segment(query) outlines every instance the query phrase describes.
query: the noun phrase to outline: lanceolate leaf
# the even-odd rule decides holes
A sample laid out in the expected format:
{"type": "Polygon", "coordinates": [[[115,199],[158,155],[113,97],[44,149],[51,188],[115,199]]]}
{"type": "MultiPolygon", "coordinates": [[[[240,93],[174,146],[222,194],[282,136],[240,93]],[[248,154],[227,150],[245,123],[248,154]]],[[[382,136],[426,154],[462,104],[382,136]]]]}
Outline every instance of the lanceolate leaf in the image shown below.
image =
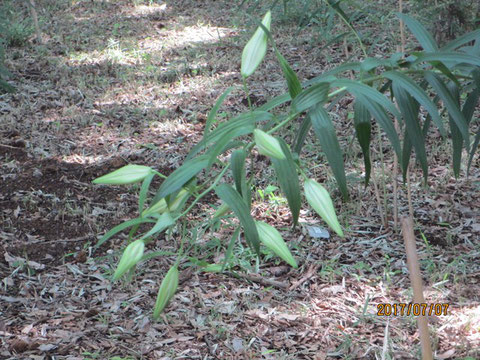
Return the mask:
{"type": "MultiPolygon", "coordinates": [[[[259,27],[256,31],[252,37],[248,42],[245,47],[242,54],[241,75],[245,78],[251,75],[257,68],[259,66],[265,55],[267,50],[267,34],[259,27]]],[[[268,11],[262,20],[262,24],[270,31],[271,17],[271,13],[272,12],[268,11]]]]}
{"type": "Polygon", "coordinates": [[[436,91],[438,95],[443,101],[448,111],[458,128],[458,129],[462,135],[466,145],[467,151],[470,149],[468,125],[464,116],[460,110],[454,99],[443,82],[439,78],[438,76],[431,72],[425,72],[425,78],[429,83],[436,91]]]}
{"type": "Polygon", "coordinates": [[[439,129],[440,133],[444,136],[446,136],[446,132],[444,128],[442,120],[439,115],[438,110],[436,106],[423,89],[409,78],[403,74],[397,71],[389,71],[382,74],[386,77],[392,80],[396,86],[402,87],[408,94],[414,97],[419,103],[423,105],[425,109],[429,112],[433,120],[439,129]]]}
{"type": "MultiPolygon", "coordinates": [[[[453,165],[454,175],[458,178],[460,174],[461,160],[462,153],[463,147],[463,139],[459,129],[456,124],[451,115],[449,113],[449,119],[451,134],[453,154],[453,165]]],[[[459,106],[460,100],[460,96],[458,88],[454,83],[448,83],[448,89],[456,105],[459,106]]],[[[468,125],[468,122],[465,118],[465,120],[468,125]]]]}
{"type": "Polygon", "coordinates": [[[275,97],[264,104],[257,109],[257,111],[268,111],[287,102],[291,100],[291,97],[289,93],[286,93],[275,97]]]}
{"type": "Polygon", "coordinates": [[[203,155],[193,159],[186,161],[182,166],[177,169],[163,182],[158,191],[153,201],[154,203],[160,199],[165,197],[169,195],[178,190],[193,177],[196,175],[208,165],[209,161],[207,156],[203,155]]]}
{"type": "Polygon", "coordinates": [[[295,226],[298,222],[298,219],[301,206],[301,200],[299,180],[298,178],[296,166],[291,153],[287,145],[283,139],[279,139],[280,144],[285,155],[285,159],[281,160],[272,158],[271,160],[277,175],[277,179],[280,185],[281,190],[286,196],[295,226]]]}
{"type": "Polygon", "coordinates": [[[148,192],[151,182],[153,179],[155,174],[153,173],[152,173],[145,178],[142,183],[141,189],[139,195],[139,213],[140,215],[143,211],[145,200],[148,194],[148,192]]]}
{"type": "Polygon", "coordinates": [[[242,196],[247,204],[250,204],[250,202],[247,198],[248,193],[247,189],[246,174],[245,167],[246,153],[244,149],[238,149],[233,152],[231,156],[231,168],[234,181],[237,192],[242,196]]]}
{"type": "MultiPolygon", "coordinates": [[[[424,175],[425,182],[427,181],[428,173],[427,157],[426,155],[425,144],[418,118],[419,106],[417,102],[410,96],[408,92],[395,81],[393,83],[393,91],[404,120],[406,127],[409,141],[411,142],[415,150],[416,154],[424,175]]],[[[408,161],[407,159],[403,159],[403,161],[408,161]]]]}
{"type": "Polygon", "coordinates": [[[434,52],[438,50],[438,46],[430,33],[416,20],[411,17],[401,13],[397,13],[398,17],[403,20],[409,29],[419,42],[422,47],[423,47],[425,51],[430,52],[434,52]]]}
{"type": "Polygon", "coordinates": [[[368,185],[371,173],[371,168],[370,153],[369,149],[371,140],[371,116],[367,109],[362,103],[357,101],[354,105],[354,122],[356,133],[357,138],[361,147],[364,159],[365,169],[365,186],[368,185]]]}
{"type": "Polygon", "coordinates": [[[129,164],[110,173],[95,179],[93,182],[95,184],[104,184],[117,185],[130,184],[138,182],[144,179],[153,172],[151,168],[147,166],[139,165],[129,164]]]}
{"type": "Polygon", "coordinates": [[[273,115],[265,111],[254,111],[242,114],[226,122],[219,125],[216,129],[212,131],[206,136],[196,145],[192,149],[188,155],[187,160],[191,159],[211,143],[215,143],[225,137],[233,138],[239,136],[250,134],[255,128],[255,123],[260,122],[267,121],[271,119],[273,115]]]}
{"type": "Polygon", "coordinates": [[[319,83],[312,86],[301,92],[292,102],[292,107],[295,111],[299,113],[309,109],[313,106],[317,104],[324,104],[327,100],[328,91],[330,86],[329,83],[323,82],[325,83],[319,83]]]}
{"type": "Polygon", "coordinates": [[[285,78],[287,82],[287,84],[291,98],[293,99],[302,91],[302,87],[299,80],[297,76],[281,53],[277,50],[275,51],[276,55],[281,67],[285,78]]]}
{"type": "Polygon", "coordinates": [[[165,212],[159,216],[156,223],[152,228],[151,230],[150,230],[142,236],[141,236],[139,240],[143,240],[151,236],[161,232],[171,226],[175,223],[169,212],[165,212]]]}
{"type": "Polygon", "coordinates": [[[233,87],[228,87],[225,91],[217,100],[215,104],[211,110],[210,111],[206,121],[204,133],[204,137],[207,135],[210,130],[212,124],[214,123],[216,115],[220,107],[223,103],[225,99],[228,95],[233,89],[233,87]]]}
{"type": "Polygon", "coordinates": [[[451,51],[456,49],[472,41],[477,40],[475,41],[480,41],[480,29],[478,29],[463,35],[448,43],[448,44],[441,48],[441,51],[451,51]]]}
{"type": "Polygon", "coordinates": [[[334,127],[328,114],[321,105],[317,105],[308,112],[311,119],[313,128],[322,148],[322,149],[326,156],[329,164],[337,181],[339,187],[342,194],[345,199],[348,199],[348,192],[344,166],[342,150],[341,149],[336,135],[334,127]]]}
{"type": "Polygon", "coordinates": [[[374,117],[385,132],[391,143],[393,148],[396,153],[399,160],[401,163],[402,156],[400,142],[398,135],[392,122],[388,115],[385,111],[378,103],[370,101],[369,99],[360,94],[356,95],[357,100],[364,106],[365,106],[372,116],[374,117]]]}
{"type": "Polygon", "coordinates": [[[336,67],[331,70],[327,71],[319,76],[305,82],[304,85],[307,86],[322,82],[330,82],[331,80],[335,80],[334,75],[336,75],[343,72],[350,71],[360,71],[361,66],[359,62],[354,62],[352,63],[345,63],[340,65],[336,67]]]}
{"type": "Polygon", "coordinates": [[[250,210],[246,203],[242,198],[238,192],[233,189],[230,185],[226,184],[221,184],[216,188],[216,192],[219,197],[227,204],[228,204],[235,214],[239,219],[243,227],[245,233],[245,237],[249,245],[255,250],[258,255],[260,254],[259,249],[259,239],[257,230],[253,219],[250,214],[250,210]]]}
{"type": "Polygon", "coordinates": [[[259,235],[260,241],[268,248],[274,253],[281,258],[290,265],[295,268],[299,267],[296,262],[281,235],[275,228],[271,226],[264,222],[258,221],[257,220],[256,224],[259,235]]]}
{"type": "MultiPolygon", "coordinates": [[[[475,109],[478,103],[480,92],[480,71],[473,71],[472,74],[476,87],[468,97],[463,107],[462,111],[468,123],[470,123],[475,109]]],[[[469,173],[470,169],[473,158],[478,145],[480,142],[480,126],[475,137],[471,151],[470,151],[467,168],[467,176],[469,173]]],[[[477,40],[477,43],[480,44],[480,40],[477,40]]]]}
{"type": "Polygon", "coordinates": [[[340,79],[332,83],[332,86],[345,87],[351,93],[356,97],[361,96],[382,106],[386,110],[393,114],[393,115],[398,118],[402,117],[391,101],[389,101],[387,97],[372,87],[364,84],[360,82],[346,79],[340,79]]]}
{"type": "Polygon", "coordinates": [[[433,53],[424,53],[419,55],[415,63],[418,63],[424,61],[428,62],[435,61],[439,61],[447,64],[450,63],[464,63],[476,66],[480,66],[480,57],[458,52],[446,52],[440,51],[433,53]]]}
{"type": "Polygon", "coordinates": [[[109,231],[99,240],[95,246],[95,247],[99,247],[100,246],[106,241],[116,234],[130,227],[144,223],[155,223],[155,221],[150,219],[144,218],[135,218],[118,225],[113,228],[109,231]]]}
{"type": "Polygon", "coordinates": [[[240,232],[240,226],[236,228],[230,240],[229,244],[225,253],[225,256],[223,264],[221,270],[221,272],[223,272],[231,257],[233,252],[233,248],[236,240],[238,239],[240,232]]]}
{"type": "Polygon", "coordinates": [[[174,295],[177,289],[179,281],[179,274],[178,269],[176,264],[170,268],[162,282],[158,293],[154,310],[153,318],[157,319],[168,303],[174,295]]]}

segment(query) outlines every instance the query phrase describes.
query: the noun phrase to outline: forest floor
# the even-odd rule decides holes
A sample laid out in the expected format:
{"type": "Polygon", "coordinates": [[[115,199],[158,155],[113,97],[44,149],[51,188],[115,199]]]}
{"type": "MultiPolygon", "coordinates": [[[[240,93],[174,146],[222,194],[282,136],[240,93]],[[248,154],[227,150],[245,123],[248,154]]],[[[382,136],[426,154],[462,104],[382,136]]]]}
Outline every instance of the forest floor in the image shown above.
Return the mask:
{"type": "MultiPolygon", "coordinates": [[[[342,202],[322,153],[312,138],[305,147],[305,153],[312,163],[312,176],[330,188],[346,237],[312,238],[307,226],[323,226],[319,219],[307,210],[301,212],[301,225],[292,231],[288,211],[264,159],[258,157],[259,177],[252,215],[279,228],[300,265],[297,271],[267,255],[256,273],[251,251],[240,244],[235,248],[235,272],[221,274],[204,272],[186,263],[181,265],[179,289],[158,322],[150,317],[160,281],[176,257],[164,256],[142,263],[132,280],[112,283],[110,279],[125,243],[125,235],[117,236],[98,249],[93,249],[100,236],[117,224],[135,217],[139,188],[134,186],[115,187],[93,185],[91,180],[129,163],[150,165],[167,176],[180,165],[191,147],[201,139],[206,118],[215,101],[230,85],[235,88],[219,111],[222,119],[248,109],[239,70],[241,53],[254,25],[236,3],[221,1],[170,1],[164,4],[136,4],[132,1],[71,1],[37,0],[45,44],[39,45],[33,39],[22,47],[8,48],[6,62],[18,92],[0,96],[0,329],[0,359],[419,359],[419,338],[414,316],[378,316],[378,304],[410,303],[411,295],[403,239],[392,220],[392,153],[388,147],[374,156],[382,208],[387,209],[388,227],[383,226],[373,185],[364,188],[361,178],[363,165],[358,145],[350,143],[354,133],[348,100],[337,105],[334,120],[346,155],[352,201],[342,202]]],[[[477,155],[469,177],[454,178],[449,161],[450,143],[436,136],[429,145],[430,176],[425,187],[420,171],[412,168],[411,183],[416,232],[427,304],[448,304],[447,315],[429,316],[433,348],[438,359],[480,359],[480,163],[477,155]]],[[[356,55],[354,40],[325,47],[314,27],[301,28],[275,18],[272,27],[278,48],[304,81],[356,55]]],[[[254,105],[260,105],[287,88],[272,52],[248,82],[254,105]]],[[[194,241],[193,256],[206,256],[211,263],[223,258],[231,231],[225,223],[194,241]]],[[[371,54],[384,55],[396,29],[365,29],[378,37],[371,54]]],[[[204,213],[212,213],[220,201],[212,197],[202,201],[188,220],[192,224],[200,224],[204,213]]],[[[160,237],[148,250],[177,251],[178,233],[172,242],[160,237]]],[[[405,189],[399,180],[399,213],[408,213],[405,189]]]]}

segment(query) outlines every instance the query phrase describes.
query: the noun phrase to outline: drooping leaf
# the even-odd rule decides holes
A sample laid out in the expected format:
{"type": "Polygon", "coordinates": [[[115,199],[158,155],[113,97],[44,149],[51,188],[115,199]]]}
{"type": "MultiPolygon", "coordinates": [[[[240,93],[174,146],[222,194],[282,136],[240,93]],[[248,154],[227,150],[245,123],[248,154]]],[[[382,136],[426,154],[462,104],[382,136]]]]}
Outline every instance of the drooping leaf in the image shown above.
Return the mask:
{"type": "Polygon", "coordinates": [[[291,100],[291,97],[289,93],[286,93],[275,97],[264,104],[257,109],[259,111],[269,111],[274,108],[284,104],[285,103],[291,100]]]}
{"type": "Polygon", "coordinates": [[[348,199],[348,191],[342,152],[335,131],[334,127],[328,114],[321,105],[317,105],[308,111],[311,119],[313,128],[320,143],[322,149],[326,156],[344,199],[348,199]]]}
{"type": "Polygon", "coordinates": [[[451,94],[448,90],[446,86],[437,75],[431,72],[425,72],[425,78],[429,83],[436,91],[438,95],[443,101],[447,109],[449,114],[457,126],[464,139],[466,146],[468,152],[470,148],[469,136],[469,132],[467,122],[464,116],[460,110],[458,105],[455,101],[451,94]]]}
{"type": "MultiPolygon", "coordinates": [[[[450,125],[451,135],[453,154],[452,158],[453,160],[453,168],[455,177],[458,178],[460,174],[461,160],[462,153],[463,147],[463,140],[462,135],[451,114],[449,114],[449,121],[450,125]]],[[[453,83],[449,83],[448,88],[453,100],[458,107],[460,106],[460,95],[458,87],[453,83]]],[[[465,121],[468,125],[468,122],[465,118],[465,121]]]]}
{"type": "Polygon", "coordinates": [[[240,226],[238,226],[233,233],[233,234],[229,242],[229,244],[225,253],[225,256],[223,264],[221,270],[222,273],[230,260],[233,252],[233,249],[235,242],[238,238],[240,233],[240,226]]]}
{"type": "Polygon", "coordinates": [[[356,62],[345,63],[340,65],[336,67],[331,70],[327,71],[320,75],[307,81],[304,85],[308,86],[319,83],[327,82],[331,82],[336,80],[335,75],[348,71],[360,71],[360,67],[361,67],[360,63],[356,62]]]}
{"type": "Polygon", "coordinates": [[[259,247],[259,239],[257,230],[253,219],[250,214],[250,210],[248,206],[237,191],[233,189],[230,185],[226,184],[221,184],[215,190],[218,196],[227,204],[228,204],[240,221],[244,230],[245,236],[247,242],[255,251],[260,256],[259,247]]]}
{"type": "Polygon", "coordinates": [[[439,51],[432,53],[425,53],[419,54],[417,59],[414,63],[419,63],[423,61],[427,62],[438,61],[444,63],[448,66],[449,63],[458,64],[463,63],[476,66],[480,66],[480,57],[458,52],[449,52],[439,51]]]}
{"type": "Polygon", "coordinates": [[[307,110],[313,106],[317,104],[324,104],[327,100],[328,91],[330,86],[329,83],[323,82],[325,83],[318,83],[302,91],[292,102],[292,107],[294,111],[299,113],[307,110]]]}
{"type": "MultiPolygon", "coordinates": [[[[427,181],[428,173],[428,166],[424,140],[418,117],[419,113],[419,107],[418,102],[413,99],[410,95],[397,81],[393,81],[393,91],[404,120],[409,140],[413,146],[424,175],[425,182],[427,181]]],[[[408,161],[407,159],[403,159],[403,161],[408,161]]]]}
{"type": "Polygon", "coordinates": [[[248,192],[247,189],[246,173],[245,168],[246,153],[244,149],[238,149],[232,153],[231,158],[231,166],[232,174],[237,192],[241,195],[247,204],[250,204],[250,199],[247,199],[248,192]]]}
{"type": "Polygon", "coordinates": [[[294,99],[302,91],[302,87],[300,82],[296,74],[290,66],[287,61],[279,51],[275,51],[276,55],[281,67],[285,78],[287,82],[287,84],[291,98],[294,99]]]}
{"type": "Polygon", "coordinates": [[[294,268],[298,268],[298,266],[290,251],[287,246],[280,233],[273,227],[264,222],[258,221],[257,220],[256,225],[259,236],[261,242],[274,253],[294,268]]]}
{"type": "Polygon", "coordinates": [[[389,71],[382,74],[386,77],[392,80],[396,86],[402,87],[407,93],[415,98],[431,115],[433,120],[437,126],[442,136],[446,136],[446,132],[442,120],[439,115],[438,110],[435,104],[428,96],[424,90],[417,84],[405,75],[400,72],[396,71],[389,71]]]}
{"type": "Polygon", "coordinates": [[[354,105],[354,124],[357,138],[361,147],[364,159],[365,171],[365,186],[368,185],[371,173],[370,147],[371,137],[371,116],[367,109],[362,103],[357,101],[354,105]]]}
{"type": "MultiPolygon", "coordinates": [[[[244,48],[242,54],[241,75],[245,78],[253,74],[263,59],[266,53],[267,49],[267,36],[265,32],[259,27],[244,48]]],[[[270,30],[271,18],[271,13],[272,12],[268,11],[263,18],[262,23],[268,30],[270,30]]]]}
{"type": "Polygon", "coordinates": [[[281,139],[279,139],[280,144],[284,154],[285,154],[285,159],[281,160],[272,158],[272,163],[275,170],[280,187],[287,199],[292,216],[294,225],[298,224],[298,219],[301,206],[301,200],[299,180],[298,178],[296,166],[291,153],[286,143],[281,139]]]}
{"type": "Polygon", "coordinates": [[[397,13],[396,15],[405,23],[411,32],[419,42],[422,47],[423,47],[425,51],[429,52],[433,52],[438,51],[438,46],[430,33],[424,28],[422,24],[413,18],[405,14],[397,13]]]}
{"type": "Polygon", "coordinates": [[[356,94],[356,98],[370,113],[374,117],[385,132],[400,162],[402,161],[402,156],[400,142],[398,135],[393,124],[393,123],[384,109],[378,103],[374,102],[360,94],[356,94]]]}
{"type": "Polygon", "coordinates": [[[332,83],[332,86],[345,87],[347,91],[351,93],[356,97],[361,96],[377,104],[381,105],[384,109],[388,111],[396,117],[400,118],[401,116],[399,112],[390,100],[383,94],[372,87],[364,84],[360,82],[347,79],[339,79],[332,83]]]}

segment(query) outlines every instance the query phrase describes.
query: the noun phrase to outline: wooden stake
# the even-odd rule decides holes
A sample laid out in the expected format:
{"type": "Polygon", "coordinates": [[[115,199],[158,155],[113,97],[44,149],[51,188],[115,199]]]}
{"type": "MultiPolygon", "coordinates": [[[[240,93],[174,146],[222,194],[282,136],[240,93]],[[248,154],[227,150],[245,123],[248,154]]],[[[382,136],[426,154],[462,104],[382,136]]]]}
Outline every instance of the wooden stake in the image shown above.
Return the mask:
{"type": "MultiPolygon", "coordinates": [[[[404,217],[402,220],[402,229],[406,251],[408,268],[410,275],[410,279],[413,290],[413,307],[421,305],[415,305],[425,303],[423,291],[422,279],[418,259],[413,228],[413,221],[411,217],[404,217]]],[[[417,324],[419,330],[422,354],[422,360],[433,360],[433,356],[431,346],[428,327],[428,318],[421,313],[417,318],[417,324]]]]}

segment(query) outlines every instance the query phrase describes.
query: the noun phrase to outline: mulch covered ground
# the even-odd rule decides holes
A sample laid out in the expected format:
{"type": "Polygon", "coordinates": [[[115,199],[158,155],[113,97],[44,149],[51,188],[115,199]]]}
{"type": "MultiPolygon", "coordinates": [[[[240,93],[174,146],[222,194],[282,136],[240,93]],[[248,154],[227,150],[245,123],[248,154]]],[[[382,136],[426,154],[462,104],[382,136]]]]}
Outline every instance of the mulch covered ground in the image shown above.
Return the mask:
{"type": "MultiPolygon", "coordinates": [[[[167,175],[180,165],[189,148],[201,138],[206,116],[218,97],[231,84],[236,87],[219,114],[226,117],[247,109],[239,74],[241,49],[249,34],[244,33],[245,20],[231,3],[212,1],[171,1],[166,5],[136,5],[131,1],[37,1],[45,43],[9,49],[7,59],[18,92],[0,96],[0,359],[334,359],[419,358],[418,334],[414,317],[378,317],[377,304],[410,302],[411,296],[402,237],[394,228],[390,210],[388,228],[383,227],[372,185],[365,190],[359,179],[362,161],[356,148],[349,153],[352,200],[345,204],[331,185],[341,222],[348,229],[346,238],[312,238],[306,225],[324,226],[304,205],[301,215],[301,226],[293,230],[285,203],[266,203],[257,197],[251,214],[280,228],[300,265],[297,271],[268,256],[260,265],[259,274],[255,274],[248,250],[240,246],[236,251],[237,267],[225,274],[207,273],[182,263],[179,290],[157,323],[150,317],[160,281],[176,257],[166,255],[141,264],[131,281],[110,282],[126,235],[121,235],[94,251],[99,235],[121,222],[135,217],[138,188],[93,186],[91,180],[128,163],[146,164],[167,175]]],[[[448,315],[430,317],[432,341],[438,359],[480,358],[480,165],[477,155],[469,178],[453,179],[446,144],[432,144],[430,178],[426,187],[419,172],[412,174],[413,207],[427,303],[448,303],[448,315]]],[[[341,45],[320,51],[312,48],[310,31],[278,24],[277,46],[305,80],[344,60],[345,50],[341,45]]],[[[286,88],[271,53],[249,84],[254,104],[261,104],[286,88]]],[[[225,225],[197,240],[195,255],[210,254],[209,262],[221,261],[231,230],[225,225]]],[[[335,121],[345,147],[353,133],[347,100],[337,106],[335,121]]],[[[177,251],[180,233],[151,243],[148,250],[177,251]]],[[[188,219],[191,224],[200,224],[203,212],[220,203],[211,196],[188,219]]],[[[259,187],[273,182],[265,158],[258,159],[259,187]]],[[[318,181],[333,185],[327,166],[321,164],[311,171],[318,181]]],[[[381,200],[392,206],[392,184],[387,178],[381,200]]],[[[400,186],[400,214],[408,213],[406,190],[400,186]]],[[[319,149],[308,143],[304,153],[317,160],[319,149]]],[[[385,170],[391,178],[393,161],[387,148],[385,170]]]]}

